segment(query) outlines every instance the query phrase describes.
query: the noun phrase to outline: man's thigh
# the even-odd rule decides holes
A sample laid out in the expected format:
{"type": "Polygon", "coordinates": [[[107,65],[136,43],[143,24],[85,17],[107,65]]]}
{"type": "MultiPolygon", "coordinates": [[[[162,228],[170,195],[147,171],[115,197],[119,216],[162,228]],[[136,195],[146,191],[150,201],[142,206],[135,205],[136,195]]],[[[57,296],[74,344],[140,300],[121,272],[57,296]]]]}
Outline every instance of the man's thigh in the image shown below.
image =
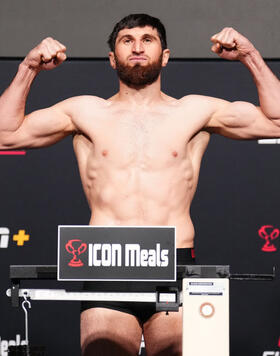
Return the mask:
{"type": "Polygon", "coordinates": [[[144,324],[143,329],[144,336],[147,356],[182,356],[182,308],[180,308],[179,312],[170,312],[167,316],[165,312],[156,313],[144,324]]]}
{"type": "Polygon", "coordinates": [[[82,312],[81,317],[81,340],[82,356],[101,356],[108,355],[112,356],[116,355],[121,356],[133,356],[138,355],[141,339],[142,329],[136,317],[132,315],[114,310],[103,308],[92,308],[82,312]]]}

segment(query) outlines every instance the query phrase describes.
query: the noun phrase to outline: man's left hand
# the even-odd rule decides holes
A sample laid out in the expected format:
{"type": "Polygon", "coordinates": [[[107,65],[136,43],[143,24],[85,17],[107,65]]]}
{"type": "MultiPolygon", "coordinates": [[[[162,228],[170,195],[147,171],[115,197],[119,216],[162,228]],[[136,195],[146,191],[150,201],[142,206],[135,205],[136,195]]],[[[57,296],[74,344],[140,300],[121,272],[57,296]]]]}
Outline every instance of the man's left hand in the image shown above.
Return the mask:
{"type": "Polygon", "coordinates": [[[255,49],[251,42],[248,39],[232,28],[226,27],[220,32],[216,34],[211,37],[211,41],[213,42],[213,46],[211,48],[212,51],[220,56],[221,58],[229,60],[242,60],[246,58],[246,56],[250,55],[255,49]]]}

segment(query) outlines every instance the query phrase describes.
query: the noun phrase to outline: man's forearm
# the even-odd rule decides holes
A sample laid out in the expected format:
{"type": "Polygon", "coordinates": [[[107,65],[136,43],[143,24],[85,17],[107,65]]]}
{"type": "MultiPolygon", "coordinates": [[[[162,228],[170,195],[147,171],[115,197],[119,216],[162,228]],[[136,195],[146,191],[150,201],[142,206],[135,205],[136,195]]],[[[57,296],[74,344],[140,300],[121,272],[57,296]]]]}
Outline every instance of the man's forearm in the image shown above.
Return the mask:
{"type": "Polygon", "coordinates": [[[243,63],[250,71],[256,84],[259,96],[260,105],[262,110],[265,115],[271,119],[280,120],[280,82],[276,76],[272,72],[266,64],[258,51],[254,50],[244,58],[243,63]]]}
{"type": "Polygon", "coordinates": [[[31,85],[33,81],[36,76],[37,72],[31,69],[22,62],[19,66],[18,71],[14,79],[8,88],[3,93],[0,98],[0,131],[14,131],[18,129],[24,120],[25,108],[26,101],[31,85]]]}
{"type": "Polygon", "coordinates": [[[212,36],[211,40],[213,44],[211,49],[223,59],[232,60],[240,60],[250,71],[256,84],[258,91],[261,109],[266,116],[271,119],[278,120],[280,119],[280,82],[265,63],[260,54],[249,40],[231,27],[226,27],[220,32],[212,36]]]}

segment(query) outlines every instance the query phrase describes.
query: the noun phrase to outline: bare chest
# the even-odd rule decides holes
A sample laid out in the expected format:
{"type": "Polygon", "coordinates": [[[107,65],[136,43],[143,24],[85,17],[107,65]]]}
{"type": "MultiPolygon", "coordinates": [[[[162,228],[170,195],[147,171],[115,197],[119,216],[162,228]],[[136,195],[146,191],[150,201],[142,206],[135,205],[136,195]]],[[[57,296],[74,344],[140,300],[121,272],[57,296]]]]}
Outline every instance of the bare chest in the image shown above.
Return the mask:
{"type": "Polygon", "coordinates": [[[93,144],[93,149],[92,153],[98,161],[100,159],[123,166],[132,165],[143,165],[156,167],[158,166],[175,163],[185,158],[187,153],[187,144],[192,134],[192,129],[185,126],[180,118],[170,117],[166,115],[150,114],[129,114],[118,114],[117,117],[111,117],[103,119],[94,129],[90,130],[90,138],[93,144]]]}

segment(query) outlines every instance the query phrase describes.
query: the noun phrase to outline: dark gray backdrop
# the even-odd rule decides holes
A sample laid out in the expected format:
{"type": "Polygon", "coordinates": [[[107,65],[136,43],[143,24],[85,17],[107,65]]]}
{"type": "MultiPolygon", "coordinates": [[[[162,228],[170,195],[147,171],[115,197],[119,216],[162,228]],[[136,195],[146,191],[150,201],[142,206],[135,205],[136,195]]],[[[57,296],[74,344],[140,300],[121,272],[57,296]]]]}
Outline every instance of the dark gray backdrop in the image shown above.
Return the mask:
{"type": "MultiPolygon", "coordinates": [[[[265,242],[258,235],[258,229],[263,225],[270,224],[280,228],[279,213],[279,149],[277,145],[258,145],[257,141],[239,142],[213,136],[202,164],[200,181],[192,210],[192,215],[197,233],[196,240],[197,263],[214,264],[230,264],[233,272],[271,272],[272,265],[279,266],[279,237],[275,242],[278,251],[271,253],[260,251],[265,242]]],[[[57,224],[88,224],[89,212],[82,190],[70,138],[52,147],[28,151],[26,156],[0,156],[1,178],[0,193],[1,199],[0,226],[9,228],[11,232],[9,247],[0,249],[1,268],[0,273],[2,291],[0,295],[1,307],[0,334],[1,340],[12,340],[17,333],[24,337],[24,315],[21,308],[15,310],[11,308],[4,291],[9,287],[8,268],[9,264],[56,264],[57,224]],[[30,235],[30,241],[19,247],[11,238],[19,229],[25,229],[30,235]]],[[[278,350],[279,326],[279,272],[274,282],[232,282],[231,287],[231,356],[261,356],[265,350],[278,350]]],[[[230,100],[246,100],[257,104],[257,93],[250,75],[240,63],[217,60],[173,60],[163,72],[163,89],[167,94],[178,97],[191,93],[210,95],[230,100]]],[[[70,96],[85,94],[93,94],[107,98],[117,90],[116,76],[105,60],[70,60],[54,71],[41,73],[34,83],[28,100],[27,111],[45,107],[70,96]]],[[[72,302],[33,302],[30,312],[30,337],[32,344],[47,345],[47,355],[55,356],[64,355],[75,356],[79,354],[79,304],[72,302]]],[[[2,60],[0,68],[0,86],[3,91],[17,70],[18,60],[2,60]]],[[[55,282],[25,283],[30,287],[38,286],[64,288],[65,284],[55,282]]],[[[270,65],[279,76],[280,61],[269,61],[270,65]]]]}
{"type": "Polygon", "coordinates": [[[215,56],[210,52],[210,36],[227,26],[234,27],[253,41],[256,46],[266,58],[279,58],[280,48],[280,39],[279,22],[280,4],[279,0],[186,0],[144,0],[140,1],[132,0],[49,0],[45,2],[34,0],[1,0],[0,5],[0,56],[24,56],[28,51],[45,37],[52,36],[56,38],[68,47],[68,52],[71,57],[107,57],[108,50],[106,40],[115,23],[130,13],[144,12],[160,18],[166,26],[169,46],[172,52],[172,58],[210,58],[215,56]]]}

